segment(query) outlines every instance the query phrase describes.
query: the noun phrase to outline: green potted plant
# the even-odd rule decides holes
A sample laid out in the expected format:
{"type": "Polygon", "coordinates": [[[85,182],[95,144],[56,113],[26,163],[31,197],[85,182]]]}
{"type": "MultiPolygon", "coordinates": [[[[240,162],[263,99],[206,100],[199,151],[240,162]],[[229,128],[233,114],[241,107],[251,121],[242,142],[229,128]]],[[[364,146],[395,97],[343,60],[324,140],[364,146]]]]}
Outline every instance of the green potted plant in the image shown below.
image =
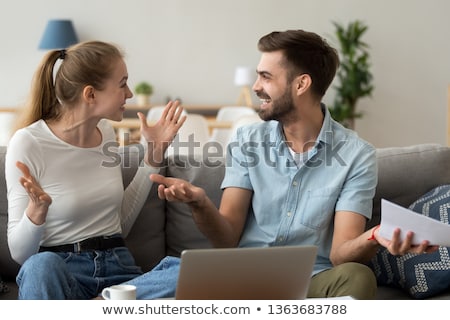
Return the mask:
{"type": "Polygon", "coordinates": [[[140,106],[149,106],[150,104],[150,97],[153,93],[153,87],[150,83],[143,81],[138,83],[135,87],[135,92],[137,100],[137,104],[140,106]]]}
{"type": "Polygon", "coordinates": [[[374,88],[372,84],[373,77],[370,68],[368,45],[362,41],[362,37],[369,27],[362,22],[357,20],[349,23],[346,27],[334,21],[333,23],[336,29],[335,34],[339,43],[340,49],[340,66],[337,73],[338,84],[335,87],[336,93],[333,105],[330,108],[330,113],[334,119],[350,129],[354,129],[355,119],[363,115],[356,110],[358,100],[363,97],[370,96],[374,88]]]}

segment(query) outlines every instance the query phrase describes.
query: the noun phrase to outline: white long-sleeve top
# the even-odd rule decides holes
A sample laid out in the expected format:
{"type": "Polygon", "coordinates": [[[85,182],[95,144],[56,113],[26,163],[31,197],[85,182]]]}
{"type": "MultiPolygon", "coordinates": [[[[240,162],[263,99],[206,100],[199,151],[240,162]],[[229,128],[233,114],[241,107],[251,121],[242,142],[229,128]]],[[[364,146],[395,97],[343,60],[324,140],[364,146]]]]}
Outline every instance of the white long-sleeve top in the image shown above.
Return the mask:
{"type": "Polygon", "coordinates": [[[99,146],[91,148],[82,148],[71,145],[56,137],[42,119],[33,124],[16,132],[9,142],[5,162],[5,171],[8,201],[8,242],[12,258],[20,264],[39,250],[39,246],[51,246],[74,243],[93,237],[120,234],[126,236],[136,219],[147,197],[152,184],[149,174],[160,171],[141,162],[134,178],[124,192],[121,169],[114,131],[110,123],[105,120],[99,122],[98,127],[102,135],[102,142],[99,146]],[[29,168],[31,174],[52,199],[45,223],[37,226],[25,214],[30,199],[18,179],[23,175],[16,165],[17,160],[25,163],[29,168]]]}

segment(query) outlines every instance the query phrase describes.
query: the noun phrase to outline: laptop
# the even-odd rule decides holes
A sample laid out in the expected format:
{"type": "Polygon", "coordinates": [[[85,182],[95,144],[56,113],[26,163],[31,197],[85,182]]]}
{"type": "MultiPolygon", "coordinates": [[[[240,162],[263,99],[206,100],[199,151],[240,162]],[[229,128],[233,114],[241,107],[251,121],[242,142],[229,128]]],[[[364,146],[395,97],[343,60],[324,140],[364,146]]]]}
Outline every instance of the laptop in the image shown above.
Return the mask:
{"type": "Polygon", "coordinates": [[[179,277],[176,290],[175,299],[182,300],[209,300],[284,300],[305,299],[307,294],[317,253],[317,246],[285,246],[283,247],[235,248],[213,249],[190,249],[182,251],[179,277]]]}

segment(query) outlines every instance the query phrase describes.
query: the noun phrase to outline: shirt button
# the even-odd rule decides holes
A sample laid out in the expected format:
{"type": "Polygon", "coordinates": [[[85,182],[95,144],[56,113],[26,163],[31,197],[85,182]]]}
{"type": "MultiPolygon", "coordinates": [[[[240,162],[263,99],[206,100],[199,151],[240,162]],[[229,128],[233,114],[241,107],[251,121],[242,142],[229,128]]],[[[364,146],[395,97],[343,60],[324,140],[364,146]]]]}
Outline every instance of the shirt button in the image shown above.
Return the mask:
{"type": "Polygon", "coordinates": [[[292,213],[290,210],[288,213],[287,211],[287,216],[290,217],[291,217],[292,213]]]}
{"type": "Polygon", "coordinates": [[[292,184],[293,186],[297,186],[298,184],[297,180],[296,182],[295,180],[292,184]]]}
{"type": "Polygon", "coordinates": [[[282,242],[283,241],[283,237],[280,236],[278,239],[278,242],[282,242]]]}

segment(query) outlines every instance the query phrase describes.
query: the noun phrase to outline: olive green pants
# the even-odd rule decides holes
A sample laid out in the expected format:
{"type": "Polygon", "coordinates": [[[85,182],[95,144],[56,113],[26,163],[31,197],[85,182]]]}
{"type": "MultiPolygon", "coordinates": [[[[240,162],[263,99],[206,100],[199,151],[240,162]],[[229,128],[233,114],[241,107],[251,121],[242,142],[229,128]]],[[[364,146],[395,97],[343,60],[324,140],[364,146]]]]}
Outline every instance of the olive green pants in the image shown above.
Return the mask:
{"type": "Polygon", "coordinates": [[[345,296],[350,296],[356,299],[365,300],[374,299],[377,291],[377,283],[373,272],[368,266],[359,263],[349,262],[350,263],[345,263],[322,272],[312,277],[308,294],[308,298],[321,298],[345,296]]]}

